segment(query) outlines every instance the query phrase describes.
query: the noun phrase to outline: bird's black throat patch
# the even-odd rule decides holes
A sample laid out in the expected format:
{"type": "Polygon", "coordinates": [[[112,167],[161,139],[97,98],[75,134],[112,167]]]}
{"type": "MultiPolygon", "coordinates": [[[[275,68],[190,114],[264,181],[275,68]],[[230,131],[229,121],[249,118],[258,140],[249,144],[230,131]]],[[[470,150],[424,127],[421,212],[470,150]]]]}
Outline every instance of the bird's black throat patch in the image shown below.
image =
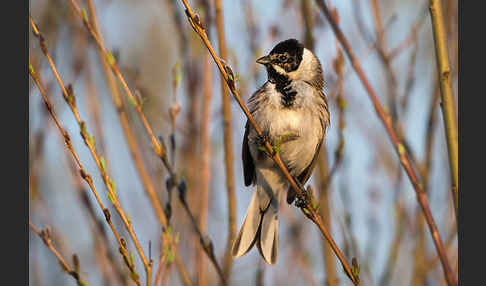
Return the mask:
{"type": "Polygon", "coordinates": [[[283,106],[287,108],[291,107],[293,105],[297,91],[292,90],[291,86],[292,80],[290,80],[288,76],[278,73],[271,65],[267,66],[268,80],[276,85],[276,90],[282,95],[281,100],[283,106]]]}

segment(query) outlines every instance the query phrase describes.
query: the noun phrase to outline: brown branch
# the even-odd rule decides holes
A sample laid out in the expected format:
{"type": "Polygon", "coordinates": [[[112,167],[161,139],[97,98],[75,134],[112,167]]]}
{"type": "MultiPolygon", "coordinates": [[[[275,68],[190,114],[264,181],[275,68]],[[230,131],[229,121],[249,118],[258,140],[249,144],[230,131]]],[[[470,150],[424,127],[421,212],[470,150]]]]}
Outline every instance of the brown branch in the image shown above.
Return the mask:
{"type": "MultiPolygon", "coordinates": [[[[236,202],[234,188],[234,183],[233,150],[232,151],[233,144],[231,124],[231,113],[230,98],[228,95],[228,89],[223,78],[221,80],[222,102],[224,141],[225,170],[228,205],[228,232],[227,247],[224,256],[223,273],[228,281],[231,273],[232,263],[231,248],[233,240],[236,234],[236,202]]],[[[220,56],[223,60],[227,60],[227,56],[225,36],[223,7],[222,6],[221,0],[215,0],[214,4],[215,8],[216,25],[217,31],[218,44],[220,56]]]]}
{"type": "Polygon", "coordinates": [[[174,259],[174,254],[176,250],[179,239],[178,234],[174,237],[172,234],[172,229],[170,228],[162,232],[162,240],[163,252],[160,260],[159,265],[154,282],[153,286],[157,286],[160,284],[165,284],[168,280],[169,276],[168,274],[174,259]]]}
{"type": "MultiPolygon", "coordinates": [[[[339,105],[339,99],[342,99],[342,78],[343,57],[341,52],[337,43],[337,56],[334,62],[334,69],[338,77],[337,84],[337,96],[339,109],[338,113],[339,123],[339,136],[340,138],[336,152],[336,160],[333,167],[329,171],[327,156],[327,149],[324,143],[321,147],[320,159],[317,163],[317,167],[319,175],[319,200],[320,214],[324,224],[330,233],[332,232],[331,221],[331,216],[329,200],[330,194],[330,182],[341,161],[343,139],[343,109],[340,108],[344,105],[339,105]]],[[[336,286],[338,282],[335,263],[330,245],[323,240],[322,243],[322,249],[326,278],[326,284],[330,286],[336,286]]],[[[312,12],[309,0],[304,0],[301,4],[302,15],[304,19],[305,29],[305,36],[304,45],[314,52],[315,43],[312,32],[314,25],[312,17],[312,12]]]]}
{"type": "MultiPolygon", "coordinates": [[[[203,92],[201,118],[201,143],[200,164],[201,168],[200,172],[201,180],[199,202],[199,213],[198,222],[200,230],[203,233],[207,232],[208,204],[211,179],[211,143],[210,134],[211,112],[212,82],[212,73],[209,56],[207,54],[204,61],[203,84],[203,92]]],[[[207,269],[203,252],[202,246],[199,246],[199,249],[196,254],[197,276],[198,281],[197,285],[203,286],[207,286],[207,269]]]]}
{"type": "MultiPolygon", "coordinates": [[[[73,182],[75,186],[77,195],[82,205],[86,210],[94,224],[92,228],[95,241],[95,247],[93,251],[96,257],[103,260],[98,262],[103,270],[108,266],[111,267],[116,274],[118,279],[125,285],[127,284],[126,273],[123,273],[119,266],[115,263],[114,256],[109,247],[110,244],[104,226],[103,221],[97,217],[95,209],[90,200],[88,192],[85,189],[82,182],[81,177],[79,177],[78,171],[74,162],[71,162],[71,170],[73,182]]],[[[65,152],[67,158],[69,161],[69,154],[65,152]]],[[[107,276],[104,281],[108,281],[110,280],[107,276]]],[[[105,275],[106,270],[102,272],[105,275]]]]}
{"type": "Polygon", "coordinates": [[[418,177],[413,168],[409,159],[406,155],[405,149],[392,125],[392,122],[389,114],[385,112],[363,71],[360,64],[357,61],[350,47],[349,43],[341,30],[338,26],[334,17],[330,12],[327,6],[323,0],[315,0],[329,21],[334,32],[346,53],[353,67],[365,88],[379,118],[382,122],[389,137],[399,157],[400,161],[412,184],[416,193],[418,203],[419,203],[425,216],[437,251],[441,259],[443,269],[445,277],[449,285],[457,285],[450,266],[436,225],[431,213],[427,197],[423,190],[423,188],[419,181],[418,177]]]}
{"type": "Polygon", "coordinates": [[[82,280],[80,276],[79,265],[79,260],[76,254],[73,255],[74,265],[74,269],[71,267],[53,246],[49,229],[44,229],[40,231],[34,226],[29,219],[29,225],[30,229],[40,237],[46,246],[55,256],[59,262],[64,272],[73,277],[79,286],[87,286],[88,284],[82,280]]]}
{"type": "MultiPolygon", "coordinates": [[[[100,40],[96,42],[102,66],[109,90],[118,115],[121,126],[135,166],[147,195],[159,222],[163,228],[167,228],[169,224],[156,191],[145,167],[142,161],[142,157],[139,150],[125,111],[124,104],[121,97],[113,74],[110,70],[110,66],[107,60],[107,52],[103,45],[97,22],[95,7],[92,0],[87,0],[90,19],[86,19],[74,0],[70,2],[77,13],[83,20],[85,26],[93,37],[100,40]]],[[[182,261],[180,254],[176,251],[176,265],[184,285],[188,286],[192,285],[186,268],[182,261]]]]}
{"type": "MultiPolygon", "coordinates": [[[[170,175],[170,179],[174,186],[180,186],[181,182],[170,163],[168,158],[166,149],[155,136],[142,110],[140,102],[136,99],[127,85],[112,54],[105,49],[98,35],[94,30],[87,17],[78,6],[75,0],[70,0],[71,4],[75,11],[82,20],[88,31],[95,41],[99,49],[101,54],[105,55],[106,59],[105,59],[114,74],[120,81],[131,103],[135,108],[153,144],[153,150],[157,156],[161,159],[165,167],[170,175]]],[[[178,255],[175,256],[176,264],[181,273],[181,277],[186,285],[190,282],[187,273],[183,267],[182,261],[178,255]]],[[[218,269],[217,261],[211,259],[216,269],[218,269]]],[[[186,208],[188,215],[193,216],[189,208],[186,208]]],[[[224,276],[220,278],[224,281],[224,276]]],[[[210,258],[211,254],[207,253],[210,258]]]]}
{"type": "MultiPolygon", "coordinates": [[[[48,111],[55,123],[57,128],[64,140],[66,148],[70,151],[79,169],[81,177],[89,186],[94,196],[104,215],[105,219],[110,227],[119,245],[119,250],[123,257],[125,262],[131,273],[132,279],[140,286],[139,277],[134,266],[130,261],[128,257],[128,252],[125,244],[119,236],[111,220],[111,215],[109,210],[105,208],[94,186],[92,177],[86,171],[80,161],[78,156],[74,150],[71,141],[69,134],[63,128],[58,121],[54,111],[46,93],[45,92],[31,64],[29,67],[29,74],[34,81],[38,88],[48,111]]],[[[37,28],[35,30],[38,34],[37,28]]],[[[37,27],[34,24],[33,27],[37,27]]],[[[32,18],[31,23],[33,24],[32,18]]]]}
{"type": "Polygon", "coordinates": [[[87,131],[87,127],[85,121],[82,120],[77,109],[75,97],[71,85],[66,88],[59,75],[48,50],[44,39],[33,19],[30,16],[30,22],[35,36],[39,38],[39,42],[43,53],[48,61],[50,67],[62,91],[65,100],[73,114],[80,128],[80,133],[94,160],[99,170],[104,183],[108,190],[108,196],[128,231],[136,247],[138,253],[144,265],[147,276],[147,286],[150,286],[151,282],[151,268],[152,262],[147,260],[138,241],[132,225],[123,211],[116,196],[116,191],[114,183],[107,173],[103,158],[98,155],[95,144],[94,138],[87,131]]]}
{"type": "MultiPolygon", "coordinates": [[[[269,142],[267,140],[264,145],[268,153],[283,173],[286,178],[290,183],[292,187],[296,192],[298,197],[306,203],[301,208],[302,212],[318,226],[321,232],[331,245],[335,253],[338,257],[349,279],[356,285],[360,285],[359,278],[358,276],[354,274],[327,230],[323,224],[321,219],[316,210],[310,205],[310,200],[303,194],[308,192],[294,180],[281,160],[278,152],[275,152],[269,142]]],[[[199,16],[195,15],[186,0],[182,0],[183,3],[186,9],[185,11],[189,22],[194,30],[200,37],[206,46],[227,84],[233,96],[236,100],[247,117],[248,121],[258,134],[262,136],[262,132],[256,123],[254,119],[242,101],[235,87],[234,76],[230,67],[226,65],[224,67],[220,60],[216,55],[212,46],[209,41],[204,27],[199,16]]]]}
{"type": "Polygon", "coordinates": [[[451,188],[457,221],[458,214],[458,135],[456,119],[456,113],[451,85],[451,79],[448,52],[447,49],[447,39],[442,12],[441,1],[435,0],[429,0],[429,7],[432,23],[438,72],[439,76],[441,96],[441,104],[449,158],[451,184],[451,188]]]}
{"type": "Polygon", "coordinates": [[[179,200],[188,215],[194,230],[200,239],[200,243],[203,249],[214,266],[220,278],[223,285],[228,285],[221,267],[219,265],[214,254],[214,248],[211,240],[208,236],[203,234],[200,229],[198,223],[196,219],[190,210],[186,200],[185,194],[187,190],[186,189],[185,181],[181,181],[178,186],[179,196],[179,200]]]}

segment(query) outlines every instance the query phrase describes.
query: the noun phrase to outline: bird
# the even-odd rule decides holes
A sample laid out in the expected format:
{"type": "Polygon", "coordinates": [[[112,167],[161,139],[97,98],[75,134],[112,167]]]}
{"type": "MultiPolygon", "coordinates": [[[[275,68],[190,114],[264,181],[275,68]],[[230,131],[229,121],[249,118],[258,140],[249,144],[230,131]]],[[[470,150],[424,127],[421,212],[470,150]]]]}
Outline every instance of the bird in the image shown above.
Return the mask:
{"type": "Polygon", "coordinates": [[[245,186],[253,185],[253,194],[240,230],[232,244],[232,257],[241,257],[250,251],[255,244],[267,265],[277,263],[278,243],[278,216],[281,193],[287,189],[287,202],[290,206],[297,196],[283,173],[265,151],[263,145],[266,140],[278,151],[281,159],[292,177],[303,186],[309,179],[316,163],[327,129],[330,124],[330,115],[326,96],[323,90],[324,84],[322,67],[318,58],[297,39],[289,39],[276,44],[268,55],[258,58],[256,62],[265,66],[268,80],[248,98],[248,110],[261,130],[263,135],[259,135],[247,119],[242,146],[242,160],[245,186]]]}

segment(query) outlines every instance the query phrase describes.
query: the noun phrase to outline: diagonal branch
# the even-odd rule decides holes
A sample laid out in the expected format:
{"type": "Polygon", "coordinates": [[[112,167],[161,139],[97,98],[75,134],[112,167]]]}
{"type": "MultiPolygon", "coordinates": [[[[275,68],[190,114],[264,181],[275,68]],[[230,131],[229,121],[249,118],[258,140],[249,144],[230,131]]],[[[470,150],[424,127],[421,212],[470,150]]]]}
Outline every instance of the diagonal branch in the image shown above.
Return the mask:
{"type": "MultiPolygon", "coordinates": [[[[170,163],[167,155],[167,151],[165,147],[155,135],[142,110],[142,106],[141,105],[129,88],[112,54],[104,46],[100,38],[89,21],[85,11],[80,9],[76,1],[74,0],[70,0],[72,6],[76,13],[82,20],[84,25],[96,43],[99,49],[101,54],[105,56],[107,64],[109,65],[113,73],[121,83],[128,97],[129,102],[134,106],[143,124],[144,128],[148,134],[152,142],[153,151],[161,160],[169,173],[169,180],[171,181],[171,185],[179,187],[183,182],[178,177],[173,167],[170,163]]],[[[216,260],[211,258],[215,255],[207,251],[209,249],[203,244],[203,248],[219,274],[223,273],[217,269],[221,269],[216,260]]],[[[181,261],[176,254],[176,259],[175,261],[180,271],[183,265],[181,261]]],[[[184,282],[187,285],[193,284],[187,279],[183,278],[187,275],[182,275],[184,282]]],[[[185,208],[189,216],[193,216],[189,208],[185,208]]],[[[219,276],[226,286],[226,281],[222,275],[219,276]]],[[[201,244],[205,243],[201,235],[200,240],[201,244]]],[[[182,199],[180,195],[179,197],[182,203],[182,199]]]]}
{"type": "Polygon", "coordinates": [[[365,88],[374,106],[376,113],[382,122],[389,137],[399,157],[400,161],[412,184],[416,193],[417,200],[421,207],[427,222],[437,251],[441,261],[445,277],[449,286],[457,285],[450,266],[436,225],[431,213],[427,197],[423,190],[423,186],[419,182],[419,178],[412,167],[409,159],[406,154],[404,145],[400,141],[398,136],[392,125],[392,121],[389,114],[384,110],[363,71],[360,64],[356,59],[351,49],[349,44],[342,31],[338,26],[334,17],[330,12],[327,6],[323,0],[315,0],[328,20],[335,34],[346,53],[353,67],[365,88]]]}
{"type": "Polygon", "coordinates": [[[106,171],[103,157],[99,156],[96,147],[94,139],[87,131],[87,124],[82,119],[77,109],[75,97],[70,84],[67,88],[63,83],[51,57],[44,39],[32,17],[30,17],[30,22],[35,36],[38,37],[41,49],[48,61],[50,67],[62,91],[65,100],[73,114],[80,128],[80,133],[94,160],[98,168],[104,183],[108,191],[108,197],[112,203],[123,222],[134,243],[141,260],[143,262],[147,277],[147,286],[151,286],[151,275],[152,261],[147,260],[145,256],[128,217],[122,209],[117,197],[115,185],[113,181],[109,176],[106,171]]]}
{"type": "Polygon", "coordinates": [[[63,271],[74,278],[78,286],[87,286],[88,284],[80,278],[79,264],[79,260],[76,254],[73,255],[74,265],[74,269],[69,265],[52,244],[51,238],[50,234],[49,229],[44,229],[40,231],[36,228],[29,219],[29,226],[33,232],[41,238],[43,242],[50,251],[55,255],[61,266],[63,271]]]}
{"type": "Polygon", "coordinates": [[[105,219],[110,227],[119,245],[119,250],[123,257],[126,264],[130,271],[132,280],[138,285],[140,285],[139,276],[134,266],[130,261],[127,249],[123,239],[118,234],[112,222],[110,211],[106,208],[104,206],[94,186],[92,177],[85,170],[77,154],[74,150],[70,137],[66,130],[61,126],[57,118],[47,95],[42,87],[40,82],[31,64],[29,67],[29,73],[39,90],[48,111],[54,121],[57,128],[65,143],[66,148],[70,151],[79,169],[80,174],[83,179],[89,186],[98,204],[104,215],[105,219]]]}
{"type": "MultiPolygon", "coordinates": [[[[329,233],[323,224],[322,221],[315,208],[310,205],[310,201],[306,194],[307,192],[300,183],[296,182],[282,162],[278,152],[274,152],[273,148],[267,140],[264,145],[269,155],[283,173],[286,178],[290,183],[293,189],[296,191],[297,195],[304,203],[301,207],[301,209],[307,217],[313,221],[319,228],[321,232],[330,244],[341,263],[346,274],[351,281],[356,285],[360,285],[359,277],[355,271],[352,271],[342,254],[329,233]]],[[[234,76],[230,67],[226,65],[224,67],[218,56],[216,56],[215,52],[208,38],[204,27],[199,16],[195,15],[186,0],[182,0],[188,20],[194,30],[201,38],[218,67],[221,73],[222,78],[224,79],[232,94],[247,117],[249,122],[258,134],[262,136],[262,132],[254,119],[242,101],[235,87],[234,76]]]]}

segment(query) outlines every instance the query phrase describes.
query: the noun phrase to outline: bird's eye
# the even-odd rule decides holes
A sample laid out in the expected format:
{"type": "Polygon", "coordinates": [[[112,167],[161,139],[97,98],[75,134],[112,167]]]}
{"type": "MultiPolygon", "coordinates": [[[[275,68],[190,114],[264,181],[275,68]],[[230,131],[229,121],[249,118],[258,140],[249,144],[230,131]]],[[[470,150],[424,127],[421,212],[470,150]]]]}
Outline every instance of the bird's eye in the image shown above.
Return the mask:
{"type": "Polygon", "coordinates": [[[282,54],[279,58],[279,60],[283,62],[287,60],[287,56],[283,55],[282,54]]]}

